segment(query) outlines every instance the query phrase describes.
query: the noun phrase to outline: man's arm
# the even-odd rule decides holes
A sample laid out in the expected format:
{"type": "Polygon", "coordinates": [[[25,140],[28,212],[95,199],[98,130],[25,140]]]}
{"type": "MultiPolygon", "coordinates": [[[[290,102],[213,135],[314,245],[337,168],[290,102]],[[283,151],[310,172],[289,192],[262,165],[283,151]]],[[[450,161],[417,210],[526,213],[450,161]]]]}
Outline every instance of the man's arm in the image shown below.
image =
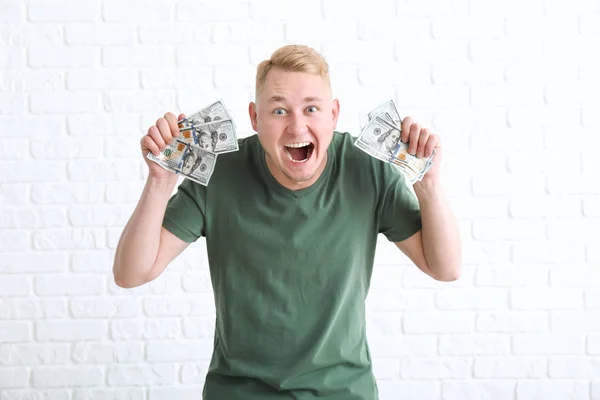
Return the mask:
{"type": "Polygon", "coordinates": [[[402,121],[401,138],[404,143],[408,143],[408,152],[419,157],[428,157],[432,155],[435,149],[432,166],[422,179],[413,186],[419,202],[421,213],[422,229],[411,237],[395,244],[423,271],[437,280],[444,281],[451,281],[459,278],[461,271],[462,255],[460,235],[457,222],[451,211],[441,183],[440,172],[440,167],[442,160],[442,150],[439,137],[427,129],[414,122],[409,116],[402,121]]]}
{"type": "Polygon", "coordinates": [[[415,184],[414,187],[421,209],[422,229],[408,239],[394,243],[402,251],[424,272],[435,279],[441,281],[453,281],[460,277],[462,260],[461,241],[457,223],[451,211],[444,193],[442,185],[438,182],[424,180],[415,184]]]}

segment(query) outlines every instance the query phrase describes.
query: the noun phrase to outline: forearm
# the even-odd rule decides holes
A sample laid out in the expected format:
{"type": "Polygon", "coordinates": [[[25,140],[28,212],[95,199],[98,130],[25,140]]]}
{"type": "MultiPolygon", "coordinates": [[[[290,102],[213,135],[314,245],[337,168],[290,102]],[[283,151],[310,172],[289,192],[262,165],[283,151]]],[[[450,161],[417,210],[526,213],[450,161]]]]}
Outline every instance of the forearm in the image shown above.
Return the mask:
{"type": "Polygon", "coordinates": [[[461,240],[457,222],[449,206],[442,186],[439,181],[424,180],[415,184],[414,188],[420,204],[422,224],[422,239],[425,258],[430,268],[440,280],[454,280],[460,276],[462,259],[461,240]]]}
{"type": "Polygon", "coordinates": [[[159,248],[162,223],[168,201],[177,182],[177,176],[173,175],[166,178],[156,179],[148,178],[140,199],[133,213],[125,227],[120,238],[116,251],[113,269],[114,278],[116,283],[121,286],[127,286],[136,285],[148,275],[156,259],[159,248]]]}

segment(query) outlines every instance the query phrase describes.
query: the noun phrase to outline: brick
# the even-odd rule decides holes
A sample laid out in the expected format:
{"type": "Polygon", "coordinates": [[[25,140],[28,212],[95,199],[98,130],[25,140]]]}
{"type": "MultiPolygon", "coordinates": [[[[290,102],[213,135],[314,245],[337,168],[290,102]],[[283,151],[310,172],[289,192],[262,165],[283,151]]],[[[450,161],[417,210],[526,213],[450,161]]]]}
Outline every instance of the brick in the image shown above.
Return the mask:
{"type": "MultiPolygon", "coordinates": [[[[0,382],[0,389],[17,388],[26,388],[29,386],[30,378],[28,368],[18,367],[16,368],[2,368],[1,370],[3,379],[0,382]]],[[[1,11],[1,4],[0,9],[1,11]]]]}
{"type": "Polygon", "coordinates": [[[93,210],[87,206],[75,206],[70,208],[68,212],[69,220],[72,226],[77,227],[98,227],[119,226],[123,226],[126,224],[134,210],[134,205],[120,206],[104,206],[96,206],[93,210]]]}
{"type": "Polygon", "coordinates": [[[534,332],[547,331],[549,328],[549,320],[548,313],[540,311],[532,312],[512,311],[508,312],[504,311],[494,311],[492,312],[483,312],[478,314],[476,318],[476,327],[478,332],[496,332],[501,333],[524,332],[534,332]]]}
{"type": "Polygon", "coordinates": [[[600,358],[596,357],[555,357],[549,359],[548,371],[549,377],[553,379],[562,378],[591,379],[597,378],[600,374],[600,358]]]}
{"type": "Polygon", "coordinates": [[[119,363],[127,363],[140,362],[144,361],[144,344],[127,342],[115,343],[79,342],[73,345],[73,361],[79,364],[119,363]]]}
{"type": "Polygon", "coordinates": [[[487,174],[480,176],[476,175],[472,177],[473,195],[478,196],[517,195],[540,195],[545,193],[545,182],[544,175],[527,175],[527,176],[511,174],[487,174]]]}
{"type": "Polygon", "coordinates": [[[31,292],[29,279],[26,277],[18,277],[4,276],[0,278],[0,291],[3,295],[3,297],[26,296],[30,295],[30,291],[31,292]]]}
{"type": "Polygon", "coordinates": [[[572,264],[585,262],[585,247],[583,244],[571,243],[564,243],[559,245],[551,242],[540,242],[536,243],[514,243],[511,260],[516,263],[527,263],[562,264],[572,264]]]}
{"type": "Polygon", "coordinates": [[[64,387],[64,388],[79,387],[98,386],[103,385],[105,379],[102,366],[80,366],[74,367],[40,367],[33,370],[32,377],[32,384],[34,388],[41,388],[64,387]]]}
{"type": "Polygon", "coordinates": [[[61,139],[41,140],[35,140],[31,142],[31,151],[33,158],[41,160],[58,160],[81,159],[99,158],[102,156],[103,142],[102,138],[59,138],[61,139]]]}
{"type": "Polygon", "coordinates": [[[600,196],[587,196],[583,200],[583,212],[584,216],[589,217],[600,217],[600,196]]]}
{"type": "Polygon", "coordinates": [[[565,106],[560,107],[556,106],[523,106],[519,107],[510,107],[508,110],[508,122],[510,127],[521,128],[533,128],[537,129],[542,128],[566,128],[573,129],[580,121],[581,108],[565,106]]]}
{"type": "Polygon", "coordinates": [[[25,114],[27,110],[27,97],[23,94],[17,94],[13,93],[9,94],[0,93],[0,113],[5,114],[25,114]]]}
{"type": "MultiPolygon", "coordinates": [[[[177,3],[176,8],[178,21],[198,22],[199,21],[209,22],[222,21],[247,21],[250,14],[249,5],[247,1],[241,0],[225,0],[217,4],[210,2],[201,3],[189,1],[182,1],[177,3]]],[[[252,6],[260,7],[262,3],[253,3],[252,6]]],[[[266,16],[261,14],[260,17],[262,20],[266,16]]],[[[273,8],[277,8],[277,4],[272,4],[273,8]]]]}
{"type": "Polygon", "coordinates": [[[140,42],[145,45],[175,45],[201,43],[206,43],[210,42],[211,34],[211,26],[207,24],[181,23],[175,25],[172,23],[155,23],[148,25],[143,25],[139,27],[139,32],[140,42]]]}
{"type": "Polygon", "coordinates": [[[215,69],[214,77],[214,85],[216,89],[225,88],[227,89],[240,88],[250,89],[254,88],[254,79],[256,72],[254,68],[248,67],[239,68],[231,67],[222,67],[215,69]]]}
{"type": "Polygon", "coordinates": [[[480,15],[507,15],[511,16],[516,15],[537,15],[543,13],[543,0],[529,0],[525,2],[518,0],[508,0],[501,2],[488,1],[472,2],[469,3],[469,9],[470,13],[480,15]]]}
{"type": "MultiPolygon", "coordinates": [[[[591,61],[581,64],[579,64],[578,69],[578,77],[580,82],[596,83],[600,81],[600,77],[598,76],[597,72],[600,67],[600,61],[591,61]]],[[[591,105],[593,109],[597,110],[597,106],[591,105]]],[[[595,113],[596,117],[599,114],[595,113]]]]}
{"type": "Polygon", "coordinates": [[[586,36],[600,35],[600,16],[596,13],[592,14],[591,12],[586,14],[581,14],[579,17],[579,33],[586,36]]]}
{"type": "Polygon", "coordinates": [[[471,103],[475,106],[502,106],[508,104],[515,106],[543,105],[543,86],[534,84],[526,84],[520,85],[514,84],[508,85],[481,85],[471,87],[471,103]]]}
{"type": "Polygon", "coordinates": [[[544,0],[544,11],[549,14],[557,14],[561,15],[566,16],[570,14],[574,14],[587,13],[591,11],[600,11],[600,7],[596,1],[592,0],[573,0],[570,4],[566,4],[559,0],[544,0]]]}
{"type": "Polygon", "coordinates": [[[600,292],[597,291],[596,288],[594,288],[587,291],[584,294],[585,305],[586,309],[599,309],[600,307],[600,292]]]}
{"type": "Polygon", "coordinates": [[[543,240],[545,237],[545,222],[536,220],[523,220],[479,219],[473,222],[473,237],[477,240],[504,240],[527,241],[543,240]]]}
{"type": "Polygon", "coordinates": [[[166,110],[172,110],[176,108],[175,93],[164,91],[141,92],[121,91],[117,92],[104,93],[104,108],[110,113],[128,113],[151,112],[155,112],[158,117],[164,114],[166,110]]]}
{"type": "Polygon", "coordinates": [[[440,383],[429,381],[386,381],[380,380],[377,382],[380,399],[393,399],[399,396],[409,399],[436,399],[440,398],[440,383]]]}
{"type": "Polygon", "coordinates": [[[391,358],[379,358],[375,357],[373,360],[373,374],[377,380],[386,380],[397,379],[400,375],[400,364],[399,360],[391,358]]]}
{"type": "Polygon", "coordinates": [[[145,400],[145,396],[146,388],[86,388],[82,389],[74,389],[71,391],[73,395],[72,400],[106,400],[110,399],[115,400],[145,400]]]}
{"type": "Polygon", "coordinates": [[[396,44],[395,47],[396,60],[402,63],[411,62],[436,62],[440,61],[447,62],[468,62],[468,46],[465,41],[456,39],[440,39],[436,40],[430,39],[415,39],[396,44]]]}
{"type": "Polygon", "coordinates": [[[598,242],[600,239],[600,225],[598,225],[599,220],[590,218],[586,219],[560,219],[548,221],[548,225],[547,229],[548,239],[553,241],[570,242],[580,242],[584,238],[593,242],[598,242]]]}
{"type": "Polygon", "coordinates": [[[61,24],[49,23],[38,23],[34,24],[10,24],[0,25],[0,46],[25,46],[40,45],[55,46],[64,44],[63,33],[63,29],[61,24]]]}
{"type": "Polygon", "coordinates": [[[412,16],[427,17],[446,15],[457,15],[466,14],[468,11],[468,0],[454,0],[448,1],[438,0],[426,2],[422,2],[417,0],[398,0],[396,4],[397,8],[397,16],[402,17],[412,16]]]}
{"type": "Polygon", "coordinates": [[[322,4],[323,14],[326,20],[335,21],[334,25],[339,20],[343,21],[380,18],[383,16],[393,16],[396,10],[396,0],[380,0],[375,7],[359,0],[323,0],[322,4]]]}
{"type": "Polygon", "coordinates": [[[102,13],[104,20],[110,22],[129,22],[136,23],[140,21],[144,21],[144,23],[155,22],[167,22],[172,20],[175,14],[175,10],[173,4],[169,2],[161,2],[153,1],[150,5],[141,1],[132,1],[127,3],[112,1],[103,2],[102,13]]]}
{"type": "Polygon", "coordinates": [[[138,366],[125,366],[115,365],[108,367],[106,378],[109,386],[115,386],[166,385],[171,385],[177,382],[177,370],[175,365],[156,364],[147,366],[142,365],[138,366]]]}
{"type": "Polygon", "coordinates": [[[472,334],[468,335],[440,335],[439,340],[439,354],[442,356],[469,356],[492,355],[497,355],[510,354],[510,336],[506,335],[482,334],[472,334]]]}
{"type": "Polygon", "coordinates": [[[177,339],[181,337],[181,330],[180,323],[178,318],[169,318],[165,319],[157,318],[146,319],[142,324],[142,320],[126,319],[116,320],[112,321],[110,330],[112,339],[117,340],[121,340],[142,339],[146,340],[167,339],[177,339]]]}
{"type": "Polygon", "coordinates": [[[17,252],[27,250],[31,247],[30,242],[30,237],[29,232],[21,230],[2,230],[0,233],[0,252],[4,253],[5,252],[13,251],[17,252]]]}
{"type": "Polygon", "coordinates": [[[515,289],[510,292],[510,302],[511,308],[524,310],[547,309],[570,309],[581,308],[583,305],[583,295],[581,290],[575,289],[549,288],[526,288],[522,289],[515,289]]]}
{"type": "Polygon", "coordinates": [[[449,334],[468,333],[472,331],[473,325],[473,314],[468,312],[406,312],[404,315],[404,332],[408,334],[424,334],[445,333],[449,334]]]}
{"type": "Polygon", "coordinates": [[[372,66],[366,65],[358,68],[358,81],[354,77],[354,82],[345,80],[343,84],[350,84],[359,82],[362,86],[379,86],[383,87],[392,86],[396,86],[408,84],[430,84],[431,67],[426,63],[385,63],[377,66],[372,66]]]}
{"type": "Polygon", "coordinates": [[[548,39],[544,40],[543,44],[544,60],[550,63],[561,62],[564,60],[578,60],[578,62],[583,63],[590,61],[593,62],[597,62],[597,59],[594,53],[589,51],[595,45],[597,45],[597,39],[593,36],[580,36],[566,37],[560,37],[552,39],[548,39]]]}
{"type": "Polygon", "coordinates": [[[571,83],[567,84],[563,83],[558,83],[550,85],[546,85],[545,90],[545,99],[547,104],[561,106],[583,105],[600,103],[600,95],[590,84],[577,84],[571,83]]]}
{"type": "Polygon", "coordinates": [[[82,113],[87,113],[98,112],[101,108],[101,98],[99,93],[79,92],[65,92],[63,93],[33,93],[30,95],[31,107],[31,111],[38,114],[59,113],[63,114],[82,113]]]}
{"type": "MultiPolygon", "coordinates": [[[[253,21],[251,22],[243,21],[237,22],[224,22],[213,25],[208,36],[215,43],[234,43],[238,44],[253,43],[269,40],[284,40],[284,27],[286,30],[286,37],[288,42],[298,42],[288,38],[287,34],[292,27],[297,26],[295,22],[289,22],[284,24],[283,22],[271,22],[267,24],[261,21],[253,21]]],[[[313,33],[312,28],[314,30],[313,21],[306,21],[306,27],[312,27],[311,31],[305,31],[307,36],[303,37],[299,42],[309,39],[313,33]]],[[[337,29],[333,27],[330,29],[337,29]]]]}
{"type": "Polygon", "coordinates": [[[40,296],[68,296],[95,295],[103,293],[103,280],[95,276],[74,276],[57,275],[53,276],[39,276],[35,278],[34,289],[36,294],[40,296]]]}
{"type": "Polygon", "coordinates": [[[102,64],[106,67],[132,67],[163,66],[173,66],[175,62],[175,52],[172,47],[164,46],[139,46],[134,45],[130,46],[113,46],[104,48],[102,55],[102,64]]]}
{"type": "Polygon", "coordinates": [[[17,209],[15,210],[10,210],[0,211],[0,228],[53,228],[66,226],[66,220],[64,211],[60,209],[17,209]]]}
{"type": "Polygon", "coordinates": [[[532,153],[531,150],[525,151],[514,151],[509,154],[507,164],[510,173],[543,173],[562,172],[579,173],[581,170],[581,164],[576,160],[573,162],[559,162],[565,158],[565,153],[564,149],[560,150],[545,150],[532,153]]]}
{"type": "Polygon", "coordinates": [[[70,311],[74,318],[122,318],[137,317],[140,313],[140,303],[138,299],[134,298],[125,298],[103,299],[75,299],[70,301],[70,311]]]}
{"type": "MultiPolygon", "coordinates": [[[[199,67],[192,70],[181,68],[174,68],[170,69],[160,68],[146,68],[141,71],[141,83],[143,89],[180,89],[199,88],[212,87],[214,84],[214,68],[203,68],[199,67]]],[[[254,82],[253,79],[249,81],[254,82]]]]}
{"type": "Polygon", "coordinates": [[[205,339],[178,341],[153,341],[146,346],[146,359],[150,362],[156,363],[161,362],[183,362],[201,360],[210,360],[212,353],[214,340],[210,337],[205,339]]]}
{"type": "Polygon", "coordinates": [[[476,277],[476,284],[479,286],[498,286],[513,287],[542,286],[546,285],[548,281],[548,268],[537,268],[510,267],[504,266],[496,268],[485,266],[478,269],[476,277]]]}
{"type": "Polygon", "coordinates": [[[76,229],[47,229],[42,231],[35,231],[33,234],[33,245],[35,250],[73,250],[96,249],[104,246],[103,232],[100,230],[76,229]]]}
{"type": "Polygon", "coordinates": [[[214,337],[215,329],[215,321],[213,317],[186,318],[182,323],[182,331],[183,337],[188,338],[210,338],[214,337]]]}
{"type": "Polygon", "coordinates": [[[501,39],[478,39],[470,41],[469,50],[470,59],[475,62],[502,62],[519,61],[523,62],[525,60],[534,62],[542,60],[543,50],[543,44],[538,40],[533,40],[513,39],[503,38],[501,39]]]}
{"type": "Polygon", "coordinates": [[[144,133],[141,128],[140,121],[136,118],[132,118],[131,114],[111,114],[107,116],[92,115],[68,116],[68,131],[70,135],[75,136],[118,136],[136,135],[139,139],[144,133]]]}
{"type": "Polygon", "coordinates": [[[110,204],[137,203],[144,187],[144,181],[129,181],[127,182],[110,182],[106,184],[106,194],[105,201],[110,204]]]}
{"type": "Polygon", "coordinates": [[[11,92],[31,92],[62,91],[65,87],[62,71],[48,70],[17,70],[15,71],[0,71],[0,90],[11,92]]]}
{"type": "Polygon", "coordinates": [[[25,8],[24,4],[17,3],[13,2],[5,1],[0,4],[0,22],[10,22],[23,21],[25,18],[25,8]]]}
{"type": "Polygon", "coordinates": [[[484,289],[450,289],[437,291],[436,296],[436,306],[442,310],[466,310],[489,309],[501,309],[506,308],[508,304],[507,298],[507,292],[503,289],[492,289],[486,288],[484,289]]]}
{"type": "Polygon", "coordinates": [[[71,46],[76,46],[97,45],[101,46],[124,45],[134,45],[137,41],[137,32],[136,25],[132,24],[110,23],[94,24],[96,23],[80,23],[76,24],[69,24],[64,27],[65,37],[66,43],[71,46]]]}
{"type": "Polygon", "coordinates": [[[138,89],[140,85],[138,71],[121,69],[115,70],[105,69],[100,71],[94,70],[85,70],[69,71],[67,74],[67,88],[70,90],[95,90],[99,91],[108,90],[117,90],[138,89]]]}
{"type": "Polygon", "coordinates": [[[543,129],[501,128],[493,128],[479,131],[473,134],[470,139],[470,143],[471,149],[476,151],[493,150],[502,150],[506,152],[513,150],[537,150],[543,148],[543,129]]]}
{"type": "Polygon", "coordinates": [[[23,48],[11,47],[6,48],[0,48],[0,70],[6,69],[7,70],[22,70],[25,66],[25,51],[23,48]]]}
{"type": "Polygon", "coordinates": [[[484,400],[507,399],[513,398],[515,389],[515,382],[507,380],[495,380],[491,381],[479,380],[474,381],[444,381],[442,384],[442,400],[484,400]]]}
{"type": "Polygon", "coordinates": [[[130,180],[140,177],[140,164],[143,160],[138,161],[122,160],[109,162],[103,161],[93,161],[82,160],[78,161],[73,161],[68,163],[68,171],[69,179],[76,182],[85,181],[101,182],[117,180],[130,180]]]}
{"type": "Polygon", "coordinates": [[[27,139],[11,139],[4,139],[0,141],[0,157],[2,157],[3,161],[22,161],[30,158],[29,151],[29,147],[30,141],[27,139]]]}
{"type": "Polygon", "coordinates": [[[50,47],[48,46],[42,47],[38,45],[29,49],[29,66],[33,68],[74,68],[93,67],[99,64],[100,56],[100,48],[91,46],[56,46],[50,47]]]}
{"type": "Polygon", "coordinates": [[[559,83],[567,81],[575,83],[578,78],[579,68],[577,64],[572,64],[567,62],[550,64],[542,62],[533,62],[513,61],[506,64],[505,73],[504,75],[507,83],[514,84],[536,84],[559,83]]]}
{"type": "Polygon", "coordinates": [[[69,263],[67,254],[61,253],[47,253],[43,254],[3,254],[3,256],[0,260],[0,272],[11,274],[44,273],[64,272],[68,266],[69,263]]]}
{"type": "Polygon", "coordinates": [[[576,311],[553,311],[551,314],[551,330],[557,332],[597,333],[600,332],[600,312],[592,311],[576,311]]]}
{"type": "Polygon", "coordinates": [[[51,184],[41,183],[32,185],[31,195],[33,204],[70,204],[74,203],[79,204],[93,204],[102,201],[103,188],[101,184],[97,183],[59,183],[51,184]]]}
{"type": "Polygon", "coordinates": [[[65,302],[62,300],[51,299],[39,300],[26,299],[28,300],[14,299],[6,299],[4,302],[3,308],[0,308],[0,319],[13,319],[11,320],[19,319],[34,320],[57,318],[65,318],[67,315],[67,310],[65,302]]]}
{"type": "Polygon", "coordinates": [[[540,13],[542,15],[512,15],[507,17],[505,25],[506,32],[506,36],[512,38],[524,38],[522,37],[541,39],[548,39],[570,37],[577,35],[578,31],[578,20],[576,15],[544,15],[540,13]]]}
{"type": "Polygon", "coordinates": [[[182,366],[181,373],[181,382],[188,385],[193,384],[197,384],[197,386],[165,387],[153,387],[149,389],[149,395],[152,400],[167,400],[171,399],[190,400],[198,399],[202,397],[204,378],[208,371],[207,366],[203,363],[187,363],[182,366]]]}
{"type": "Polygon", "coordinates": [[[69,362],[69,346],[66,344],[53,344],[49,343],[41,344],[29,344],[22,344],[0,345],[0,357],[3,361],[3,365],[29,365],[33,366],[42,365],[60,365],[69,362]]]}
{"type": "Polygon", "coordinates": [[[170,298],[168,302],[164,301],[166,300],[149,298],[145,300],[143,306],[145,315],[149,317],[174,317],[186,315],[193,316],[211,315],[214,311],[214,299],[212,294],[197,294],[192,298],[170,298]]]}
{"type": "Polygon", "coordinates": [[[82,3],[73,1],[63,2],[51,1],[53,2],[34,2],[28,4],[28,16],[31,21],[36,22],[87,22],[99,20],[100,14],[100,7],[98,3],[94,2],[88,2],[82,3]]]}
{"type": "MultiPolygon", "coordinates": [[[[409,39],[429,39],[431,36],[431,21],[428,17],[403,17],[401,23],[397,23],[397,19],[383,20],[387,23],[382,23],[380,18],[364,21],[358,18],[358,39],[367,41],[384,40],[397,40],[398,38],[409,39]]],[[[340,37],[340,35],[332,35],[329,37],[340,37]]],[[[286,40],[290,41],[287,35],[286,40]]]]}
{"type": "Polygon", "coordinates": [[[105,149],[104,154],[107,158],[111,159],[118,158],[133,158],[137,159],[141,156],[140,147],[140,139],[136,137],[126,137],[120,139],[117,141],[109,139],[105,139],[105,149]]]}
{"type": "Polygon", "coordinates": [[[587,353],[590,354],[595,355],[600,354],[600,335],[598,334],[589,334],[591,335],[587,335],[587,347],[586,345],[587,353]]]}
{"type": "Polygon", "coordinates": [[[593,179],[593,174],[585,173],[587,174],[577,174],[577,175],[562,173],[555,173],[547,177],[547,189],[549,194],[554,195],[585,194],[600,194],[600,181],[593,179]]]}
{"type": "Polygon", "coordinates": [[[36,339],[40,341],[65,341],[88,340],[100,340],[104,338],[106,334],[106,326],[104,321],[62,321],[57,320],[53,321],[36,321],[36,339]]]}
{"type": "Polygon", "coordinates": [[[433,63],[433,68],[432,79],[434,84],[445,85],[456,85],[467,84],[471,85],[494,84],[500,84],[504,83],[504,64],[496,62],[482,62],[478,63],[462,62],[450,62],[440,61],[433,63]]]}
{"type": "Polygon", "coordinates": [[[529,380],[520,380],[517,384],[516,392],[517,396],[517,400],[544,400],[554,398],[566,398],[574,400],[585,400],[589,399],[589,386],[587,382],[573,381],[529,380]]]}
{"type": "Polygon", "coordinates": [[[546,361],[544,358],[522,357],[483,357],[475,360],[473,368],[475,378],[541,378],[546,376],[546,361]]]}
{"type": "Polygon", "coordinates": [[[398,90],[398,95],[396,98],[396,106],[399,108],[425,107],[426,103],[434,107],[440,107],[462,105],[467,106],[469,102],[469,95],[467,87],[454,87],[432,86],[428,87],[407,85],[398,90]]]}
{"type": "Polygon", "coordinates": [[[531,218],[554,217],[579,217],[582,215],[581,208],[581,200],[573,196],[521,196],[510,199],[509,212],[511,217],[518,218],[531,218]]]}
{"type": "Polygon", "coordinates": [[[600,262],[600,249],[591,245],[587,245],[587,254],[586,256],[587,262],[593,263],[596,262],[600,262]]]}
{"type": "Polygon", "coordinates": [[[0,205],[4,206],[25,205],[29,203],[29,197],[30,189],[28,184],[14,183],[7,184],[0,184],[0,205]]]}
{"type": "Polygon", "coordinates": [[[483,242],[471,240],[466,240],[468,239],[462,236],[463,260],[463,265],[486,265],[490,266],[502,264],[503,265],[510,261],[511,245],[505,242],[483,242]]]}
{"type": "Polygon", "coordinates": [[[546,333],[536,333],[534,334],[521,334],[513,336],[513,350],[515,354],[528,355],[566,354],[585,354],[585,336],[580,334],[568,334],[546,333]]]}
{"type": "Polygon", "coordinates": [[[9,321],[7,322],[0,322],[0,343],[15,342],[26,342],[31,340],[31,326],[30,322],[21,321],[17,322],[13,321],[9,321]]]}
{"type": "Polygon", "coordinates": [[[480,38],[500,38],[504,37],[504,31],[505,17],[496,15],[492,16],[459,16],[453,15],[446,17],[436,17],[432,19],[432,34],[435,39],[442,38],[449,38],[470,39],[474,37],[480,38]]]}
{"type": "Polygon", "coordinates": [[[275,0],[266,0],[259,2],[250,2],[250,15],[252,19],[259,19],[265,21],[273,20],[277,21],[281,20],[285,21],[322,19],[321,9],[322,10],[321,0],[309,0],[303,3],[296,3],[290,4],[284,8],[279,7],[280,4],[275,0]]]}
{"type": "Polygon", "coordinates": [[[401,361],[401,377],[404,379],[462,379],[467,378],[470,374],[471,360],[464,358],[458,358],[436,357],[435,359],[427,358],[406,358],[401,361]]]}

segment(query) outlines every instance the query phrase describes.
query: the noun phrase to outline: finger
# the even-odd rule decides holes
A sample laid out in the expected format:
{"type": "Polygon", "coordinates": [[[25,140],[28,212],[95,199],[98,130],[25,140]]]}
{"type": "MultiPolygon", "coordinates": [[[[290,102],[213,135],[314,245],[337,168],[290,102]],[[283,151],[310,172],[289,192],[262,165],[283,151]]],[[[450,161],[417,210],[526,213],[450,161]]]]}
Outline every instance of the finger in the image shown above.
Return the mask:
{"type": "Polygon", "coordinates": [[[179,130],[178,121],[175,115],[174,114],[169,112],[165,114],[164,119],[168,122],[171,133],[172,136],[175,137],[179,136],[179,130]]]}
{"type": "Polygon", "coordinates": [[[149,128],[148,135],[159,149],[159,151],[165,148],[167,146],[166,145],[161,134],[156,126],[153,126],[149,128]]]}
{"type": "Polygon", "coordinates": [[[431,131],[429,129],[423,128],[422,128],[419,136],[416,154],[420,158],[424,156],[426,145],[431,135],[431,131]]]}
{"type": "Polygon", "coordinates": [[[421,129],[420,125],[417,123],[413,123],[410,127],[409,135],[408,148],[408,153],[415,156],[417,148],[421,129]]]}
{"type": "Polygon", "coordinates": [[[442,146],[441,145],[440,140],[438,136],[434,134],[432,134],[429,139],[425,148],[425,157],[430,157],[434,150],[434,148],[442,146]]]}
{"type": "Polygon", "coordinates": [[[407,143],[409,139],[410,128],[414,121],[411,117],[407,116],[402,120],[401,127],[401,140],[403,143],[407,143]]]}
{"type": "Polygon", "coordinates": [[[185,114],[180,114],[178,118],[178,121],[180,121],[186,118],[185,114]]]}
{"type": "Polygon", "coordinates": [[[163,140],[166,145],[170,144],[173,138],[170,125],[169,124],[165,118],[159,118],[156,123],[156,126],[161,135],[163,140]]]}
{"type": "Polygon", "coordinates": [[[154,141],[151,136],[147,135],[144,135],[141,140],[141,143],[142,151],[146,150],[150,151],[153,155],[157,156],[161,153],[159,148],[154,141]]]}

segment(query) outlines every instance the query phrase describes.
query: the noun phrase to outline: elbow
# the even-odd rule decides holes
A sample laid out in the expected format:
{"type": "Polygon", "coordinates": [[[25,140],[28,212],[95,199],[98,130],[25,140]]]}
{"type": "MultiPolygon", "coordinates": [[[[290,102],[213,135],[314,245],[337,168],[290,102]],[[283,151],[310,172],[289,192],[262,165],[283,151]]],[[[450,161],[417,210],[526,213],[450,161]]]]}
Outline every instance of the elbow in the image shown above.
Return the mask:
{"type": "Polygon", "coordinates": [[[452,282],[458,280],[461,276],[462,273],[461,264],[457,264],[457,265],[446,268],[442,270],[443,272],[438,273],[434,275],[434,279],[438,281],[445,282],[452,282]]]}
{"type": "Polygon", "coordinates": [[[113,278],[114,282],[117,286],[121,288],[128,289],[134,288],[142,285],[148,282],[148,279],[133,279],[124,275],[116,266],[113,266],[113,278]]]}

